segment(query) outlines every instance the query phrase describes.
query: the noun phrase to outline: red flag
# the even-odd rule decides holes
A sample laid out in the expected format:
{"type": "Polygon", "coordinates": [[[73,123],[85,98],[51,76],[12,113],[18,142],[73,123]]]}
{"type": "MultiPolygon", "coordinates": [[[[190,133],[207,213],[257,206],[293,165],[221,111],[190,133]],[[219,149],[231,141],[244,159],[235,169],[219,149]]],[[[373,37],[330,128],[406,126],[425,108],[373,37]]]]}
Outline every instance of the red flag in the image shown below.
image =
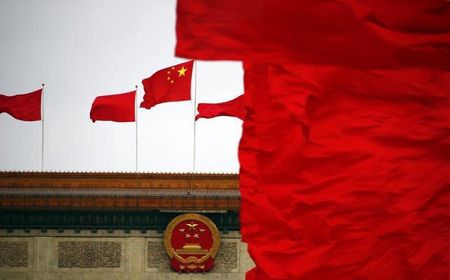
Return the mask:
{"type": "Polygon", "coordinates": [[[244,95],[240,95],[240,96],[228,101],[220,103],[199,103],[197,109],[199,113],[196,115],[195,119],[198,120],[200,118],[213,118],[219,116],[225,116],[236,117],[244,121],[245,116],[244,95]]]}
{"type": "Polygon", "coordinates": [[[126,93],[110,95],[100,96],[96,97],[92,105],[90,113],[90,117],[93,122],[99,120],[104,121],[127,122],[135,122],[135,101],[136,91],[132,91],[126,93]]]}
{"type": "Polygon", "coordinates": [[[184,101],[191,100],[191,78],[194,64],[192,60],[187,62],[172,66],[155,72],[151,77],[147,78],[142,81],[145,93],[143,102],[140,105],[140,107],[148,109],[160,103],[178,101],[184,101]]]}
{"type": "Polygon", "coordinates": [[[450,230],[450,225],[440,221],[450,219],[450,214],[446,210],[450,205],[449,179],[450,163],[450,141],[450,113],[449,75],[424,69],[363,71],[338,67],[302,65],[251,65],[246,65],[246,92],[252,110],[244,124],[244,132],[240,147],[241,225],[241,232],[258,267],[247,275],[249,279],[348,279],[349,274],[356,279],[446,279],[450,272],[450,235],[441,235],[450,230]],[[430,77],[441,77],[431,83],[430,77]]]}
{"type": "Polygon", "coordinates": [[[450,113],[450,55],[450,5],[444,1],[338,0],[313,1],[299,0],[225,1],[203,0],[196,1],[178,0],[177,54],[186,57],[204,59],[236,59],[245,61],[245,89],[247,114],[239,149],[241,205],[241,233],[257,266],[247,273],[247,279],[300,279],[305,280],[328,279],[447,279],[450,274],[450,223],[450,196],[450,113]]]}
{"type": "Polygon", "coordinates": [[[447,47],[450,43],[450,35],[448,31],[450,27],[450,8],[448,2],[440,0],[393,0],[329,0],[319,1],[297,0],[283,0],[281,5],[278,0],[224,0],[177,0],[177,34],[176,55],[183,57],[210,60],[244,60],[291,63],[295,61],[305,63],[336,64],[363,67],[386,67],[429,66],[450,69],[450,57],[447,47]]]}
{"type": "Polygon", "coordinates": [[[20,120],[27,121],[36,121],[41,120],[41,103],[42,89],[39,89],[30,93],[11,96],[0,95],[0,113],[4,112],[9,114],[13,117],[20,120]]]}

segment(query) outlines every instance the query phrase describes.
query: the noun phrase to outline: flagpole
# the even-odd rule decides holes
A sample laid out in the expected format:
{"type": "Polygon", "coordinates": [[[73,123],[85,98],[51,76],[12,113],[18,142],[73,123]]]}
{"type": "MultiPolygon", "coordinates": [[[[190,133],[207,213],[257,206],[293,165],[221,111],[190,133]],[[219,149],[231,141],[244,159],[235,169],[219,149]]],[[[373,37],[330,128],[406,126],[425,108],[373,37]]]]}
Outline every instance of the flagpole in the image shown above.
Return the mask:
{"type": "Polygon", "coordinates": [[[45,185],[44,184],[44,89],[45,85],[46,84],[42,83],[41,100],[41,173],[42,177],[41,186],[45,185]]]}
{"type": "Polygon", "coordinates": [[[195,118],[197,107],[196,103],[197,91],[196,93],[197,85],[197,63],[194,59],[194,64],[193,71],[195,68],[194,75],[194,107],[193,114],[194,112],[193,119],[194,123],[193,130],[193,162],[191,183],[190,190],[188,193],[189,195],[192,192],[194,183],[194,179],[196,168],[196,122],[195,118]]]}
{"type": "Polygon", "coordinates": [[[136,175],[137,186],[138,188],[140,184],[139,179],[138,156],[138,101],[137,103],[138,98],[138,94],[137,89],[138,89],[138,85],[135,85],[135,159],[136,175]]]}

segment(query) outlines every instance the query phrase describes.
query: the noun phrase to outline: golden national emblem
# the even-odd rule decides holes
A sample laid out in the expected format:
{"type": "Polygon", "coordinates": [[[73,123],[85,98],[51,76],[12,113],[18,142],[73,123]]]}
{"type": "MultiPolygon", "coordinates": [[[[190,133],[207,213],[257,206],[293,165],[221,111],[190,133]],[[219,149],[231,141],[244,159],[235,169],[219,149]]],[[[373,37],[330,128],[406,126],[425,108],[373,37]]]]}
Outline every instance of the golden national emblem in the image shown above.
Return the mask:
{"type": "Polygon", "coordinates": [[[164,242],[166,250],[171,260],[171,265],[172,269],[178,272],[205,272],[211,270],[214,266],[214,259],[219,249],[220,243],[220,237],[219,232],[216,226],[208,217],[198,214],[183,214],[174,218],[167,226],[164,236],[164,242]]]}

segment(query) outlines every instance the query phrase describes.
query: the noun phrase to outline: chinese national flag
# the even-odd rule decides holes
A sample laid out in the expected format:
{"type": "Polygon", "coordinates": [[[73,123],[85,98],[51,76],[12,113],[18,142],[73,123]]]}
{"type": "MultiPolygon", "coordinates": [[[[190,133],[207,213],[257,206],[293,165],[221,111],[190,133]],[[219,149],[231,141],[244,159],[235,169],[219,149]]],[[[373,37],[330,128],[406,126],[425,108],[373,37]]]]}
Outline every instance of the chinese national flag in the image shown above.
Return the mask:
{"type": "Polygon", "coordinates": [[[42,89],[40,89],[30,93],[11,96],[0,95],[0,113],[4,112],[9,114],[13,117],[20,120],[25,121],[36,121],[41,120],[41,103],[42,89]]]}
{"type": "Polygon", "coordinates": [[[420,279],[447,280],[450,274],[450,136],[450,7],[448,1],[346,0],[342,1],[272,0],[227,1],[211,0],[178,0],[177,55],[189,58],[221,60],[232,59],[244,61],[245,105],[248,111],[239,148],[241,205],[241,234],[257,267],[247,273],[247,279],[263,280],[372,279],[420,279]]]}
{"type": "Polygon", "coordinates": [[[148,109],[160,103],[178,101],[184,101],[191,100],[191,80],[194,62],[192,60],[187,62],[172,66],[155,72],[151,77],[147,78],[142,81],[145,93],[140,107],[148,109]]]}
{"type": "Polygon", "coordinates": [[[240,95],[240,96],[228,101],[220,103],[199,103],[197,107],[198,113],[195,118],[197,120],[200,118],[213,118],[219,116],[225,116],[236,117],[244,121],[245,116],[244,95],[240,95]]]}
{"type": "Polygon", "coordinates": [[[126,93],[110,95],[100,96],[96,97],[92,105],[90,113],[90,117],[93,122],[98,120],[103,121],[128,122],[135,122],[135,101],[136,91],[132,91],[126,93]]]}

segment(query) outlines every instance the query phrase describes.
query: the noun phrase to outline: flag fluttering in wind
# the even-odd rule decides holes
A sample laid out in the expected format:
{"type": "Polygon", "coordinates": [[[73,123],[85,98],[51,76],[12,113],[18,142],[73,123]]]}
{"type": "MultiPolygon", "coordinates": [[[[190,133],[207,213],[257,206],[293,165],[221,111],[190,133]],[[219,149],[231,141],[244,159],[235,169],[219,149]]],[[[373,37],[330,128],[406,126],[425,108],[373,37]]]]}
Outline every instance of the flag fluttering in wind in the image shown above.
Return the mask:
{"type": "Polygon", "coordinates": [[[218,103],[199,103],[197,107],[198,113],[195,118],[197,120],[200,118],[212,118],[220,116],[224,116],[235,117],[244,120],[245,116],[244,95],[241,95],[229,101],[218,103]]]}
{"type": "Polygon", "coordinates": [[[37,121],[41,120],[41,108],[42,92],[42,88],[37,90],[29,93],[16,95],[12,96],[0,95],[0,113],[8,113],[13,117],[19,120],[26,121],[37,121]]]}
{"type": "Polygon", "coordinates": [[[429,65],[433,67],[450,69],[450,59],[446,46],[450,43],[450,39],[447,32],[450,26],[448,1],[432,0],[391,1],[333,0],[316,1],[298,0],[284,0],[282,4],[275,0],[249,0],[245,1],[233,0],[225,1],[215,0],[211,1],[205,0],[196,1],[181,0],[177,1],[177,33],[176,56],[209,60],[248,60],[258,62],[335,64],[366,68],[429,65]]]}
{"type": "Polygon", "coordinates": [[[248,110],[239,149],[241,206],[240,217],[242,236],[257,267],[247,273],[247,279],[300,279],[305,280],[328,279],[447,279],[450,274],[450,224],[444,221],[450,221],[450,163],[450,5],[448,1],[430,0],[395,1],[389,0],[364,1],[251,0],[247,1],[177,0],[177,55],[187,58],[217,60],[231,59],[244,61],[246,106],[248,110]]]}
{"type": "Polygon", "coordinates": [[[100,120],[101,121],[129,122],[135,122],[135,101],[136,91],[133,91],[125,93],[117,94],[100,96],[96,97],[92,105],[90,113],[90,117],[93,122],[100,120]]]}
{"type": "Polygon", "coordinates": [[[172,66],[155,72],[151,77],[147,78],[142,81],[145,93],[142,101],[140,107],[148,109],[160,103],[178,101],[184,101],[191,100],[191,80],[194,63],[192,60],[187,62],[172,66]]]}

